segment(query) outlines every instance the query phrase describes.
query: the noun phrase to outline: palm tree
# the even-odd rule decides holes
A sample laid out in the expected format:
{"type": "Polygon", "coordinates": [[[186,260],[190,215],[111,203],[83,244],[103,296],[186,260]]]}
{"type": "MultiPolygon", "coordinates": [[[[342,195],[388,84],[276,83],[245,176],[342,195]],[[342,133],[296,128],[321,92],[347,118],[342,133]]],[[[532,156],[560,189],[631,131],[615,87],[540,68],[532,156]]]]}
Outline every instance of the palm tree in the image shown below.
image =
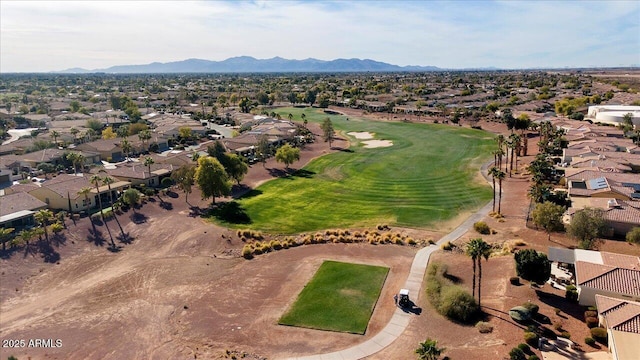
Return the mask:
{"type": "Polygon", "coordinates": [[[492,211],[495,212],[496,204],[496,185],[495,181],[497,176],[500,171],[498,167],[494,166],[489,169],[488,174],[493,177],[492,178],[493,186],[492,185],[493,191],[493,204],[492,211]]]}
{"type": "Polygon", "coordinates": [[[115,244],[111,233],[105,218],[102,205],[100,193],[99,186],[103,179],[98,175],[94,175],[90,178],[90,182],[95,185],[101,217],[102,221],[104,224],[109,234],[111,241],[112,245],[115,249],[115,244]]]}
{"type": "Polygon", "coordinates": [[[2,250],[5,251],[6,249],[6,241],[9,237],[9,233],[10,234],[16,229],[12,228],[0,228],[0,240],[2,243],[2,250]]]}
{"type": "Polygon", "coordinates": [[[480,238],[476,240],[478,240],[478,246],[477,244],[479,256],[477,259],[478,267],[478,306],[481,307],[481,292],[482,270],[482,263],[481,261],[483,257],[487,262],[490,255],[491,255],[492,247],[487,243],[480,238]]]}
{"type": "Polygon", "coordinates": [[[123,138],[120,145],[121,145],[122,150],[126,158],[128,158],[130,153],[132,150],[132,146],[128,140],[129,139],[123,138]]]}
{"type": "Polygon", "coordinates": [[[121,232],[122,236],[123,239],[127,238],[120,223],[119,222],[116,212],[116,204],[114,204],[112,191],[110,185],[115,182],[114,178],[110,177],[109,175],[105,175],[102,179],[102,183],[107,185],[109,191],[110,201],[112,205],[112,210],[113,216],[121,232]]]}
{"type": "Polygon", "coordinates": [[[148,156],[144,158],[144,165],[147,166],[148,170],[149,178],[151,178],[151,169],[150,171],[151,165],[153,165],[155,163],[154,159],[148,156]]]}
{"type": "Polygon", "coordinates": [[[502,183],[505,177],[506,177],[506,173],[502,171],[499,170],[496,176],[499,181],[499,193],[498,210],[498,214],[501,214],[501,209],[502,191],[502,183]]]}
{"type": "Polygon", "coordinates": [[[37,236],[35,229],[23,229],[17,236],[19,240],[26,243],[27,246],[29,246],[29,242],[36,236],[37,236]]]}
{"type": "Polygon", "coordinates": [[[473,267],[473,275],[472,292],[472,296],[475,297],[476,291],[475,293],[476,283],[476,278],[477,260],[479,255],[478,252],[477,245],[475,241],[477,239],[474,239],[467,243],[465,247],[465,254],[471,258],[472,259],[473,267]]]}
{"type": "Polygon", "coordinates": [[[74,144],[77,139],[77,135],[79,132],[79,130],[77,128],[73,127],[70,129],[70,133],[73,135],[74,139],[74,144]]]}
{"type": "Polygon", "coordinates": [[[54,145],[55,143],[57,147],[57,139],[60,135],[61,134],[57,131],[53,130],[50,135],[54,140],[54,145]]]}
{"type": "Polygon", "coordinates": [[[151,139],[152,135],[150,130],[143,130],[137,134],[142,143],[143,147],[143,149],[148,150],[145,145],[148,140],[151,139]]]}
{"type": "Polygon", "coordinates": [[[71,152],[66,155],[66,159],[71,162],[74,168],[74,174],[77,175],[77,166],[80,164],[84,164],[84,163],[86,159],[83,155],[79,153],[75,153],[71,152]]]}
{"type": "Polygon", "coordinates": [[[53,214],[50,210],[44,209],[43,210],[39,210],[34,216],[34,217],[36,221],[42,228],[44,232],[47,242],[49,241],[47,227],[48,226],[51,219],[53,219],[53,214]]]}
{"type": "Polygon", "coordinates": [[[437,341],[428,338],[422,343],[420,343],[419,348],[415,350],[415,352],[420,360],[437,360],[440,356],[445,350],[445,348],[437,348],[437,341]]]}
{"type": "Polygon", "coordinates": [[[511,155],[511,161],[509,169],[509,176],[511,176],[511,171],[513,170],[513,166],[514,160],[516,163],[516,172],[517,170],[517,158],[520,147],[520,144],[521,138],[518,134],[514,133],[509,136],[510,141],[511,155]]]}
{"type": "MultiPolygon", "coordinates": [[[[85,199],[85,208],[88,214],[89,207],[90,209],[90,204],[89,193],[93,190],[89,187],[83,187],[76,193],[79,195],[83,195],[85,199]]],[[[90,221],[93,227],[95,233],[95,225],[91,219],[90,217],[90,221]]]]}

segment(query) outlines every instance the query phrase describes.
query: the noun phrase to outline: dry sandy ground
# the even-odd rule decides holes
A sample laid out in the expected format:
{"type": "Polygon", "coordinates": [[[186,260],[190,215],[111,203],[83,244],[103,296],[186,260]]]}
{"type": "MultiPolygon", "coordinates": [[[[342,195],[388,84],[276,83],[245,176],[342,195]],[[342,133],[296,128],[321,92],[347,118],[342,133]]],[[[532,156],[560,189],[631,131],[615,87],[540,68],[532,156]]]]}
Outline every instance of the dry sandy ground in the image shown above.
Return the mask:
{"type": "MultiPolygon", "coordinates": [[[[164,197],[163,201],[172,205],[170,211],[156,199],[145,204],[136,218],[131,210],[119,217],[125,229],[134,239],[131,244],[120,244],[121,252],[109,252],[104,241],[89,236],[90,225],[86,218],[72,225],[60,245],[54,248],[60,255],[59,262],[45,263],[39,254],[16,253],[10,258],[0,260],[0,336],[1,340],[60,339],[63,345],[58,348],[0,348],[0,359],[13,355],[21,359],[141,359],[206,359],[223,357],[226,350],[235,350],[272,358],[327,352],[342,349],[375,335],[387,322],[394,310],[393,293],[405,282],[416,248],[392,245],[332,244],[313,245],[262,255],[249,261],[236,256],[243,243],[231,231],[211,224],[192,214],[184,199],[184,193],[176,197],[164,197]],[[277,322],[324,259],[383,265],[391,270],[365,336],[279,326],[277,322]]],[[[508,284],[508,278],[515,273],[512,257],[491,258],[483,267],[483,306],[495,328],[492,334],[480,335],[475,328],[451,323],[436,313],[426,301],[423,293],[413,298],[423,310],[411,323],[401,338],[371,359],[411,359],[416,346],[427,337],[437,339],[451,358],[503,359],[510,349],[522,341],[522,330],[504,314],[511,307],[537,298],[536,290],[526,286],[515,287],[508,284]]],[[[490,242],[501,242],[517,238],[540,250],[557,243],[548,243],[545,233],[524,228],[527,180],[518,174],[506,180],[503,203],[504,223],[491,218],[486,221],[499,232],[484,239],[490,242]]],[[[563,317],[556,317],[551,308],[562,306],[558,294],[549,289],[542,289],[550,294],[540,311],[558,321],[580,341],[586,336],[586,328],[580,319],[580,309],[563,308],[563,317]]],[[[437,252],[433,258],[449,264],[451,273],[459,277],[462,285],[471,288],[471,262],[463,254],[437,252]]],[[[245,182],[249,187],[282,173],[282,166],[270,162],[254,165],[245,182]]],[[[303,150],[299,166],[329,150],[327,144],[320,141],[303,150]]],[[[638,248],[620,242],[606,242],[604,249],[638,254],[638,248]]],[[[439,238],[443,233],[404,229],[415,238],[439,238]]],[[[188,196],[192,204],[207,206],[196,192],[188,196]]],[[[507,131],[494,123],[482,123],[483,128],[495,131],[507,131]]],[[[570,245],[572,240],[554,234],[554,241],[570,245]]],[[[459,240],[459,244],[476,235],[471,232],[459,240]]],[[[108,224],[114,234],[119,232],[112,220],[108,224]]],[[[97,228],[107,238],[106,230],[103,224],[97,228]]],[[[442,227],[452,228],[453,222],[442,227]]]]}

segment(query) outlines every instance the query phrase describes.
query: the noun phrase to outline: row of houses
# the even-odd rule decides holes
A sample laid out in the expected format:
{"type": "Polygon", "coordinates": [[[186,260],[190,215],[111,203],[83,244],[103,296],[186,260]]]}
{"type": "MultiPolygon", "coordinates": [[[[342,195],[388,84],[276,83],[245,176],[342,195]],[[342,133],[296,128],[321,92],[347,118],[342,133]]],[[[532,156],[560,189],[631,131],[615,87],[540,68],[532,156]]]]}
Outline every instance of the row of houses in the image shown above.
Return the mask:
{"type": "Polygon", "coordinates": [[[571,201],[571,206],[565,215],[564,222],[569,223],[574,213],[586,207],[597,208],[604,210],[604,215],[610,227],[608,236],[622,237],[634,227],[640,226],[640,176],[637,172],[640,167],[640,147],[636,145],[629,139],[624,137],[621,131],[615,128],[598,126],[582,122],[576,122],[564,121],[555,125],[565,131],[565,137],[569,142],[559,161],[560,167],[564,172],[565,187],[571,201]]]}

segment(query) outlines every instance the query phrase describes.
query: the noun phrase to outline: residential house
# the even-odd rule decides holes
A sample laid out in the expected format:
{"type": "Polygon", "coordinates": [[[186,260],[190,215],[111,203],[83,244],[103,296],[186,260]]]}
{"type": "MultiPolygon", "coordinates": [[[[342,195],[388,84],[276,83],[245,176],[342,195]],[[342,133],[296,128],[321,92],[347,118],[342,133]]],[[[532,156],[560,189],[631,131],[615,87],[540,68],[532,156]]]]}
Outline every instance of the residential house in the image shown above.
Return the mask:
{"type": "Polygon", "coordinates": [[[608,337],[608,348],[611,353],[613,360],[637,360],[640,353],[639,343],[640,345],[640,303],[633,301],[617,299],[601,295],[596,295],[596,304],[598,311],[598,316],[600,325],[607,329],[608,337]]]}
{"type": "Polygon", "coordinates": [[[584,197],[573,197],[571,206],[567,211],[562,219],[566,224],[570,223],[571,217],[578,211],[587,207],[602,209],[604,218],[609,228],[605,235],[610,237],[615,236],[624,237],[629,231],[635,227],[640,226],[640,202],[636,201],[628,201],[612,198],[584,197]]]}
{"type": "Polygon", "coordinates": [[[579,295],[579,304],[592,307],[596,303],[595,296],[599,294],[619,299],[640,301],[640,258],[636,256],[586,250],[554,248],[550,246],[548,256],[549,260],[574,265],[575,277],[575,282],[579,295]]]}
{"type": "Polygon", "coordinates": [[[118,181],[110,185],[111,189],[111,194],[107,185],[100,185],[97,190],[95,185],[91,183],[89,176],[77,176],[66,174],[61,174],[54,178],[43,182],[40,187],[29,192],[32,195],[47,204],[49,208],[59,210],[64,210],[72,212],[86,211],[98,205],[98,195],[100,195],[103,204],[108,204],[111,198],[117,199],[121,191],[132,185],[126,181],[118,181]],[[87,197],[78,193],[86,187],[91,189],[87,197]]]}
{"type": "Polygon", "coordinates": [[[24,192],[20,192],[12,194],[6,195],[0,197],[0,227],[7,228],[13,228],[18,230],[35,225],[34,214],[39,210],[47,208],[47,204],[31,195],[24,192]]]}
{"type": "Polygon", "coordinates": [[[114,167],[106,168],[102,170],[111,176],[120,180],[121,181],[125,181],[133,185],[139,185],[143,184],[148,187],[156,187],[160,185],[161,181],[164,177],[170,176],[171,172],[176,168],[178,168],[171,164],[159,164],[155,163],[150,166],[151,172],[149,172],[149,168],[140,162],[127,162],[129,163],[120,164],[114,167]]]}

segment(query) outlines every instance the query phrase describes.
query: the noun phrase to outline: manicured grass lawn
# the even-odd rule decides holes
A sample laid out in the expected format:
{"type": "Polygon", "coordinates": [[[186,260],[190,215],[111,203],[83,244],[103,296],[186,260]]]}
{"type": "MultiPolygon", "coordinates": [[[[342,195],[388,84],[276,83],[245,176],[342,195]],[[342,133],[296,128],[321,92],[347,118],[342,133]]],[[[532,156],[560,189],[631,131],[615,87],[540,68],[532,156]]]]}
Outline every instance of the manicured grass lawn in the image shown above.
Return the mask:
{"type": "MultiPolygon", "coordinates": [[[[305,176],[295,176],[267,182],[238,202],[249,220],[241,224],[223,223],[229,226],[256,229],[276,233],[296,233],[330,228],[369,227],[380,223],[420,228],[434,228],[438,222],[450,219],[461,211],[477,209],[490,200],[492,193],[487,183],[477,181],[480,165],[491,157],[490,151],[495,145],[492,135],[483,131],[448,125],[373,121],[336,115],[328,115],[317,109],[284,108],[277,110],[285,120],[290,112],[298,122],[303,112],[309,122],[319,122],[330,116],[338,135],[350,139],[352,152],[337,152],[318,158],[305,167],[305,176]],[[393,141],[392,147],[365,149],[356,138],[345,135],[352,131],[366,131],[374,133],[376,139],[393,141]]],[[[347,142],[334,142],[334,146],[347,146],[347,142]]]]}
{"type": "Polygon", "coordinates": [[[354,264],[331,261],[325,261],[302,291],[295,302],[285,315],[280,319],[279,324],[326,330],[363,334],[365,333],[370,318],[381,291],[389,269],[385,267],[354,264]]]}

